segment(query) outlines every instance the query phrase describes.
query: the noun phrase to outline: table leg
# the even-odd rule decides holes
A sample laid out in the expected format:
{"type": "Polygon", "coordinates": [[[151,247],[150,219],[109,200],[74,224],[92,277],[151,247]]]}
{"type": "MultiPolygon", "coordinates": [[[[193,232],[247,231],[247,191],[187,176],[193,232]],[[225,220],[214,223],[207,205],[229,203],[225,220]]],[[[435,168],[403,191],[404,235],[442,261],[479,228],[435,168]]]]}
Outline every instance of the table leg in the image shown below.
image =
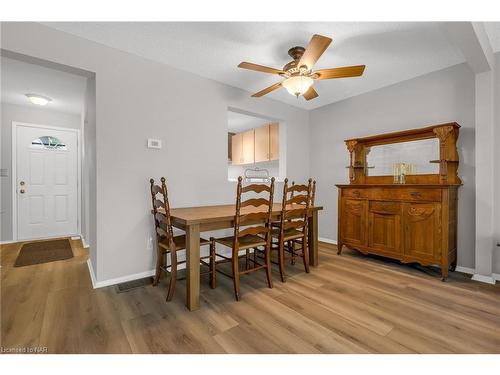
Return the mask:
{"type": "Polygon", "coordinates": [[[308,225],[308,236],[309,258],[309,266],[318,266],[318,240],[319,242],[318,235],[318,211],[313,209],[312,215],[307,219],[309,220],[308,225]]]}
{"type": "Polygon", "coordinates": [[[192,311],[199,309],[200,279],[200,228],[198,224],[193,225],[186,226],[186,253],[187,261],[186,265],[187,269],[186,296],[186,305],[189,310],[192,311]]]}

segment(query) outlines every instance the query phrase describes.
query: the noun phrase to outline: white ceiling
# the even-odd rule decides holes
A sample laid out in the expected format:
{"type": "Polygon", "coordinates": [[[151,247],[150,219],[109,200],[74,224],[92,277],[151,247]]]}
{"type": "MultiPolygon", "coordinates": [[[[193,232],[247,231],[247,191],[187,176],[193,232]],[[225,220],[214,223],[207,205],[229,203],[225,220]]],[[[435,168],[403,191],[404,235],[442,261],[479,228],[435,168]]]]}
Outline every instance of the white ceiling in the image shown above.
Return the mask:
{"type": "Polygon", "coordinates": [[[228,131],[231,132],[238,133],[264,125],[269,122],[269,120],[261,118],[232,111],[227,111],[228,127],[228,131]]]}
{"type": "Polygon", "coordinates": [[[39,108],[43,108],[71,114],[81,114],[83,105],[85,88],[85,78],[80,76],[4,57],[0,57],[1,77],[1,98],[2,102],[39,108]],[[52,99],[44,108],[31,103],[24,94],[31,93],[47,96],[52,99]]]}
{"type": "MultiPolygon", "coordinates": [[[[315,82],[315,87],[320,96],[308,103],[302,98],[297,99],[281,89],[266,96],[302,108],[311,109],[460,63],[465,61],[461,52],[449,42],[439,23],[423,22],[347,22],[322,23],[314,22],[249,23],[225,22],[189,22],[185,23],[175,22],[73,22],[69,23],[44,23],[51,27],[187,71],[252,92],[258,91],[280,80],[278,76],[239,69],[236,67],[242,60],[280,68],[292,59],[286,54],[289,48],[297,45],[306,46],[312,35],[316,33],[333,38],[333,42],[316,65],[317,69],[351,65],[366,64],[366,70],[362,77],[341,79],[315,82]]],[[[497,25],[489,25],[489,33],[500,33],[497,25]]]]}

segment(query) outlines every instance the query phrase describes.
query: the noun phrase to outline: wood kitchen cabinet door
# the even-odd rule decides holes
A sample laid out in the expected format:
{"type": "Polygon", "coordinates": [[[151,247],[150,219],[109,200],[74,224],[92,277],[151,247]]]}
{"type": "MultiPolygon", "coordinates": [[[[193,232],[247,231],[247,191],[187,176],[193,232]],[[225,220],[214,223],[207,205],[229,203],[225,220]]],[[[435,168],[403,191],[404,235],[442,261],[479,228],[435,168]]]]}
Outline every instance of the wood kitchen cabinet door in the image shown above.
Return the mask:
{"type": "Polygon", "coordinates": [[[232,136],[232,164],[235,165],[243,164],[243,133],[239,133],[232,136]]]}
{"type": "Polygon", "coordinates": [[[404,229],[404,254],[417,259],[430,261],[440,258],[441,242],[441,223],[440,221],[441,207],[440,203],[405,203],[403,211],[404,229]]]}
{"type": "Polygon", "coordinates": [[[269,125],[269,160],[279,160],[279,123],[273,123],[269,125]]]}
{"type": "Polygon", "coordinates": [[[343,243],[350,245],[366,245],[366,240],[365,236],[366,230],[366,213],[367,201],[365,200],[342,199],[342,207],[341,238],[343,243]]]}
{"type": "Polygon", "coordinates": [[[401,222],[401,206],[399,202],[386,202],[370,201],[369,214],[369,223],[368,246],[386,253],[399,254],[402,252],[401,247],[401,233],[402,229],[401,222]]]}
{"type": "Polygon", "coordinates": [[[255,129],[255,162],[259,162],[268,161],[270,158],[270,129],[269,125],[266,125],[255,129]]]}
{"type": "Polygon", "coordinates": [[[242,140],[243,146],[242,144],[243,154],[243,164],[251,164],[255,162],[254,151],[255,153],[255,137],[255,133],[253,129],[242,133],[242,140]]]}

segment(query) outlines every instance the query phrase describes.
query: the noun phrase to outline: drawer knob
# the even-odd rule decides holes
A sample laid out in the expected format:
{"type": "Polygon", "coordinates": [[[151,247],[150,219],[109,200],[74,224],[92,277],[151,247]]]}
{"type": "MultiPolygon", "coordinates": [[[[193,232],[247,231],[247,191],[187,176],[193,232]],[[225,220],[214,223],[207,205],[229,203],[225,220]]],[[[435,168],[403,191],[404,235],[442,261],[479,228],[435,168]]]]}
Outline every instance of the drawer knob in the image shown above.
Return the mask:
{"type": "Polygon", "coordinates": [[[413,197],[421,197],[421,193],[419,192],[412,192],[409,194],[413,197]]]}
{"type": "Polygon", "coordinates": [[[354,191],[351,193],[355,196],[360,196],[360,192],[358,191],[354,191]]]}

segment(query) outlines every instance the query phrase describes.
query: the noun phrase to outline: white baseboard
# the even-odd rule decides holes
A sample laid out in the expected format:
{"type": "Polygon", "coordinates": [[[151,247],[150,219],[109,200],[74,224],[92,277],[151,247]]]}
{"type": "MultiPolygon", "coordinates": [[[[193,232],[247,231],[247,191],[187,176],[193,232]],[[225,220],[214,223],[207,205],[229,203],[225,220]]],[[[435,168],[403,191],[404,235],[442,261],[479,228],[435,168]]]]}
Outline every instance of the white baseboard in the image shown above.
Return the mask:
{"type": "Polygon", "coordinates": [[[23,241],[12,240],[9,240],[5,241],[0,241],[0,245],[12,244],[14,243],[21,242],[23,241]]]}
{"type": "Polygon", "coordinates": [[[89,244],[88,244],[83,236],[80,237],[82,243],[82,247],[85,248],[89,248],[89,244]]]}
{"type": "Polygon", "coordinates": [[[496,281],[500,281],[500,274],[494,273],[492,274],[492,278],[496,281]]]}
{"type": "Polygon", "coordinates": [[[92,265],[90,258],[87,261],[87,262],[89,273],[91,280],[93,288],[95,289],[97,288],[96,284],[97,284],[94,271],[92,265]]]}
{"type": "Polygon", "coordinates": [[[334,240],[327,238],[320,237],[317,239],[321,242],[323,242],[331,244],[337,245],[337,241],[335,240],[334,240]]]}
{"type": "Polygon", "coordinates": [[[478,274],[474,274],[472,277],[472,281],[473,280],[490,284],[495,284],[495,278],[492,276],[487,276],[478,274]]]}
{"type": "Polygon", "coordinates": [[[73,236],[72,235],[71,240],[78,240],[82,238],[82,236],[80,235],[76,235],[78,236],[73,236]]]}
{"type": "Polygon", "coordinates": [[[455,270],[455,271],[463,273],[468,274],[474,275],[475,273],[475,269],[467,267],[457,266],[455,270]]]}
{"type": "Polygon", "coordinates": [[[94,289],[115,285],[121,283],[153,276],[155,275],[155,270],[151,270],[139,273],[106,280],[102,281],[97,281],[95,275],[90,259],[89,258],[87,262],[92,284],[94,289]]]}

